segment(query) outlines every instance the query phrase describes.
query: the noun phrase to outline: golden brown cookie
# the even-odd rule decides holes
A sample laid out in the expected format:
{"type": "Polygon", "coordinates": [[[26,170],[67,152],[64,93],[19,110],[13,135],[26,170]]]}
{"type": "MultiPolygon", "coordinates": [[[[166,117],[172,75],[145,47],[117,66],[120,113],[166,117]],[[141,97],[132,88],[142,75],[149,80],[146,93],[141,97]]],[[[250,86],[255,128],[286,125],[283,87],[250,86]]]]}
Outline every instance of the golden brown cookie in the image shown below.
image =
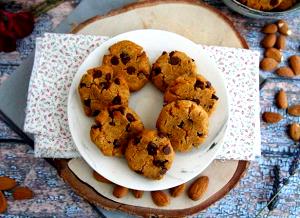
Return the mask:
{"type": "Polygon", "coordinates": [[[208,134],[208,115],[204,109],[193,101],[185,100],[178,100],[168,104],[164,106],[160,114],[156,124],[157,129],[163,134],[167,135],[170,139],[172,146],[175,151],[184,152],[188,151],[192,149],[192,147],[199,147],[205,140],[208,134]]]}
{"type": "Polygon", "coordinates": [[[243,0],[241,2],[249,7],[250,7],[257,10],[268,11],[272,10],[280,5],[283,0],[243,0]]]}
{"type": "Polygon", "coordinates": [[[81,99],[86,116],[94,116],[98,115],[101,110],[107,107],[115,105],[122,105],[127,106],[130,93],[126,81],[120,76],[113,76],[113,71],[111,67],[103,65],[103,66],[98,67],[90,69],[82,77],[78,88],[81,99]]]}
{"type": "Polygon", "coordinates": [[[124,152],[128,142],[129,138],[137,134],[143,130],[143,124],[138,116],[134,111],[127,107],[121,106],[114,106],[102,111],[95,119],[96,124],[91,127],[90,134],[91,139],[98,147],[104,155],[109,156],[121,156],[124,152]]]}
{"type": "Polygon", "coordinates": [[[179,77],[174,81],[170,84],[165,93],[164,98],[164,103],[168,103],[172,102],[176,100],[190,100],[203,107],[206,112],[210,115],[214,110],[216,106],[218,99],[215,93],[215,90],[209,81],[207,81],[204,77],[200,75],[194,76],[189,76],[185,75],[179,77]]]}
{"type": "Polygon", "coordinates": [[[189,57],[184,53],[179,51],[173,51],[169,53],[165,52],[161,53],[163,54],[156,60],[157,61],[153,64],[150,77],[155,86],[160,90],[164,92],[170,83],[174,81],[177,77],[184,75],[196,75],[196,66],[193,59],[189,57]]]}
{"type": "Polygon", "coordinates": [[[124,77],[129,87],[130,91],[136,91],[140,89],[148,82],[148,78],[150,73],[150,64],[147,56],[142,47],[128,40],[124,40],[112,45],[109,49],[110,54],[104,55],[103,60],[103,64],[110,65],[113,69],[115,75],[120,74],[124,77]]]}
{"type": "Polygon", "coordinates": [[[158,134],[157,130],[144,130],[144,131],[130,140],[127,147],[125,154],[128,164],[131,169],[137,173],[142,175],[148,178],[155,179],[161,179],[171,167],[175,154],[171,145],[170,140],[166,137],[158,134]]]}

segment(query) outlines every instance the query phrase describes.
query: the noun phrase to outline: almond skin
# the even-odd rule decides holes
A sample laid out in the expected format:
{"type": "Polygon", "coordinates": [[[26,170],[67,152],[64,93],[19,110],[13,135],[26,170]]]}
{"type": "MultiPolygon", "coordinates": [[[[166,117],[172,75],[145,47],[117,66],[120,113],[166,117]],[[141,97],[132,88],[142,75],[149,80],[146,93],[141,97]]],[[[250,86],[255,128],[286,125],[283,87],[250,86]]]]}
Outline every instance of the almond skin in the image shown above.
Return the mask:
{"type": "Polygon", "coordinates": [[[276,42],[276,35],[274,34],[270,34],[266,35],[262,40],[261,43],[262,47],[267,48],[269,48],[274,47],[274,46],[276,42]]]}
{"type": "Polygon", "coordinates": [[[121,198],[127,195],[128,191],[128,188],[121,186],[117,185],[114,187],[113,194],[114,196],[118,198],[121,198]]]}
{"type": "Polygon", "coordinates": [[[274,48],[268,48],[267,50],[266,48],[265,54],[264,52],[265,57],[274,59],[275,60],[279,63],[280,63],[282,59],[282,55],[280,51],[278,49],[274,48]]]}
{"type": "Polygon", "coordinates": [[[204,194],[206,191],[208,187],[209,182],[209,178],[207,176],[203,176],[199,178],[192,183],[188,190],[188,194],[189,198],[195,201],[200,199],[204,194]]]}
{"type": "Polygon", "coordinates": [[[101,175],[99,174],[95,171],[93,171],[93,177],[98,181],[104,183],[110,184],[113,183],[101,175]]]}
{"type": "Polygon", "coordinates": [[[272,58],[263,58],[260,63],[260,68],[265,71],[271,71],[275,69],[277,67],[278,63],[277,61],[272,58]]]}
{"type": "Polygon", "coordinates": [[[300,75],[300,56],[294,55],[289,58],[289,62],[290,66],[293,71],[295,75],[300,75]]]}
{"type": "Polygon", "coordinates": [[[284,77],[290,77],[290,78],[295,76],[291,68],[287,67],[281,67],[276,70],[277,75],[284,77]]]}
{"type": "Polygon", "coordinates": [[[171,196],[173,197],[177,197],[181,195],[184,191],[186,186],[185,184],[181,184],[181,185],[174,187],[169,190],[171,196]]]}
{"type": "Polygon", "coordinates": [[[290,125],[289,130],[289,135],[291,138],[292,139],[295,141],[299,141],[300,139],[300,125],[296,123],[294,123],[290,125]]]}
{"type": "Polygon", "coordinates": [[[285,35],[289,35],[291,34],[291,30],[290,32],[289,27],[286,21],[282,20],[279,20],[277,23],[278,29],[280,33],[285,35]]]}
{"type": "Polygon", "coordinates": [[[152,191],[151,194],[152,199],[154,203],[158,206],[160,206],[160,207],[169,205],[170,201],[169,197],[165,192],[161,191],[152,191]]]}
{"type": "Polygon", "coordinates": [[[142,198],[143,196],[144,191],[138,190],[132,190],[132,192],[135,198],[142,198]]]}
{"type": "Polygon", "coordinates": [[[298,116],[296,117],[300,116],[300,104],[296,105],[294,105],[288,108],[288,114],[292,115],[293,116],[298,116]]]}
{"type": "Polygon", "coordinates": [[[287,96],[284,90],[281,89],[277,94],[276,99],[276,103],[278,108],[283,109],[289,108],[288,107],[288,101],[287,96]]]}
{"type": "Polygon", "coordinates": [[[262,28],[262,32],[268,34],[272,34],[277,32],[278,30],[278,28],[276,24],[268,24],[266,25],[262,28]]]}
{"type": "Polygon", "coordinates": [[[13,196],[14,200],[18,200],[31,199],[33,198],[34,194],[31,189],[30,189],[27,187],[18,187],[14,189],[13,196]]]}
{"type": "Polygon", "coordinates": [[[17,184],[15,180],[6,176],[0,176],[0,191],[6,190],[10,190],[14,188],[17,184]]]}
{"type": "Polygon", "coordinates": [[[276,123],[278,122],[283,118],[282,115],[279,114],[274,112],[264,112],[262,116],[263,120],[267,123],[276,123]]]}
{"type": "Polygon", "coordinates": [[[3,193],[2,192],[1,190],[0,193],[0,214],[4,213],[6,211],[7,207],[7,201],[3,193]]]}
{"type": "Polygon", "coordinates": [[[282,35],[279,35],[277,38],[275,46],[277,49],[281,50],[285,49],[286,45],[286,36],[282,35]]]}

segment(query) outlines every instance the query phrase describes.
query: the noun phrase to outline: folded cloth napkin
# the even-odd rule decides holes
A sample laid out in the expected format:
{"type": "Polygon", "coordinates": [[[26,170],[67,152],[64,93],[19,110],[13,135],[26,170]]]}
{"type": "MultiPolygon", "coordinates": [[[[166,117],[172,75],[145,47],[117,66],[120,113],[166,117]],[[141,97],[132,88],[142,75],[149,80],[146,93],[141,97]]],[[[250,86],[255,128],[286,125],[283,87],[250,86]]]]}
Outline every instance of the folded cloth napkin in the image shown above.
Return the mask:
{"type": "MultiPolygon", "coordinates": [[[[35,59],[29,87],[26,112],[26,116],[24,128],[26,132],[34,134],[35,142],[35,157],[62,158],[70,158],[80,156],[77,151],[71,137],[68,125],[67,108],[67,102],[69,90],[73,78],[86,56],[108,38],[104,36],[98,36],[46,33],[43,38],[38,38],[36,42],[35,59]]],[[[254,51],[243,49],[229,48],[199,45],[215,60],[220,70],[224,75],[230,99],[230,116],[228,124],[228,130],[223,143],[223,148],[217,158],[220,159],[253,160],[256,156],[260,155],[260,135],[259,102],[259,73],[258,69],[259,59],[259,53],[254,51]]]]}

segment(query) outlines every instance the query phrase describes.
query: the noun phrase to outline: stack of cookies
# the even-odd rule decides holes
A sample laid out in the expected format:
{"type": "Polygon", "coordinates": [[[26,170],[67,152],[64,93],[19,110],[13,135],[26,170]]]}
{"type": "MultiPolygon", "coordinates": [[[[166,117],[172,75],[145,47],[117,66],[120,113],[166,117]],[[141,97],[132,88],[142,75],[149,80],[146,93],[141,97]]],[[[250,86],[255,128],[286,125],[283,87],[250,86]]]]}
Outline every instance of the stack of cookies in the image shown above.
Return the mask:
{"type": "Polygon", "coordinates": [[[188,152],[194,147],[199,147],[205,140],[208,134],[209,117],[215,109],[218,98],[211,83],[197,73],[196,62],[181,51],[163,52],[153,65],[151,70],[149,59],[142,47],[128,40],[123,40],[109,47],[109,54],[104,55],[101,66],[89,70],[83,75],[78,88],[85,114],[90,117],[95,117],[95,124],[91,127],[90,134],[91,139],[106,156],[115,156],[120,157],[124,155],[130,168],[137,173],[151,179],[161,179],[171,167],[176,152],[188,152]],[[144,126],[140,118],[128,105],[130,93],[140,90],[150,80],[160,91],[164,92],[164,106],[158,118],[156,125],[157,129],[153,130],[144,129],[144,126]]]}

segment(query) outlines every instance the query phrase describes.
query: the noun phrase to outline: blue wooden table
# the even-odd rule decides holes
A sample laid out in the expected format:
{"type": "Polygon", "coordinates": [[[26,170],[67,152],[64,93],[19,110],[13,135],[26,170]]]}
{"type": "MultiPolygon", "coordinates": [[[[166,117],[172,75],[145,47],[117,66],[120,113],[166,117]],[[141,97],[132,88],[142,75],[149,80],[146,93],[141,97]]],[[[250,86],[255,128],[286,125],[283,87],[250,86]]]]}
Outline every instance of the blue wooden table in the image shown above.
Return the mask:
{"type": "MultiPolygon", "coordinates": [[[[228,195],[214,205],[199,214],[198,217],[253,217],[266,203],[272,191],[273,176],[271,171],[275,165],[279,165],[281,169],[281,177],[287,176],[289,165],[300,147],[287,137],[286,128],[287,124],[294,122],[300,123],[300,119],[288,116],[285,112],[277,109],[274,104],[274,95],[278,89],[283,88],[287,91],[291,103],[300,103],[300,79],[288,80],[279,78],[273,73],[260,72],[261,76],[267,79],[261,90],[261,111],[276,111],[282,114],[285,119],[278,124],[272,125],[261,124],[262,146],[262,156],[251,163],[248,172],[236,188],[231,191],[228,195]]],[[[105,216],[110,217],[129,216],[123,213],[110,212],[96,208],[76,195],[60,178],[53,167],[42,159],[33,158],[33,150],[27,145],[21,142],[14,143],[0,143],[0,175],[6,175],[16,179],[21,184],[31,187],[35,193],[35,199],[16,202],[9,193],[5,193],[8,199],[8,211],[0,217],[16,217],[20,216],[33,217],[47,217],[51,216],[62,217],[94,217],[105,216]]],[[[0,52],[0,83],[10,76],[34,48],[35,38],[44,32],[51,31],[80,1],[68,1],[38,18],[34,32],[28,37],[18,42],[17,52],[6,54],[0,52]]],[[[268,21],[246,18],[229,10],[220,0],[205,0],[210,4],[224,12],[234,23],[237,28],[247,40],[251,49],[263,52],[258,44],[263,36],[259,29],[268,21]]],[[[290,184],[281,192],[277,208],[268,215],[272,217],[300,217],[300,177],[299,173],[291,179],[290,184]]],[[[288,38],[284,53],[285,61],[280,65],[285,65],[288,56],[295,54],[300,55],[300,17],[286,18],[294,34],[288,38]]],[[[0,123],[0,139],[18,139],[19,137],[3,123],[0,123]]]]}

